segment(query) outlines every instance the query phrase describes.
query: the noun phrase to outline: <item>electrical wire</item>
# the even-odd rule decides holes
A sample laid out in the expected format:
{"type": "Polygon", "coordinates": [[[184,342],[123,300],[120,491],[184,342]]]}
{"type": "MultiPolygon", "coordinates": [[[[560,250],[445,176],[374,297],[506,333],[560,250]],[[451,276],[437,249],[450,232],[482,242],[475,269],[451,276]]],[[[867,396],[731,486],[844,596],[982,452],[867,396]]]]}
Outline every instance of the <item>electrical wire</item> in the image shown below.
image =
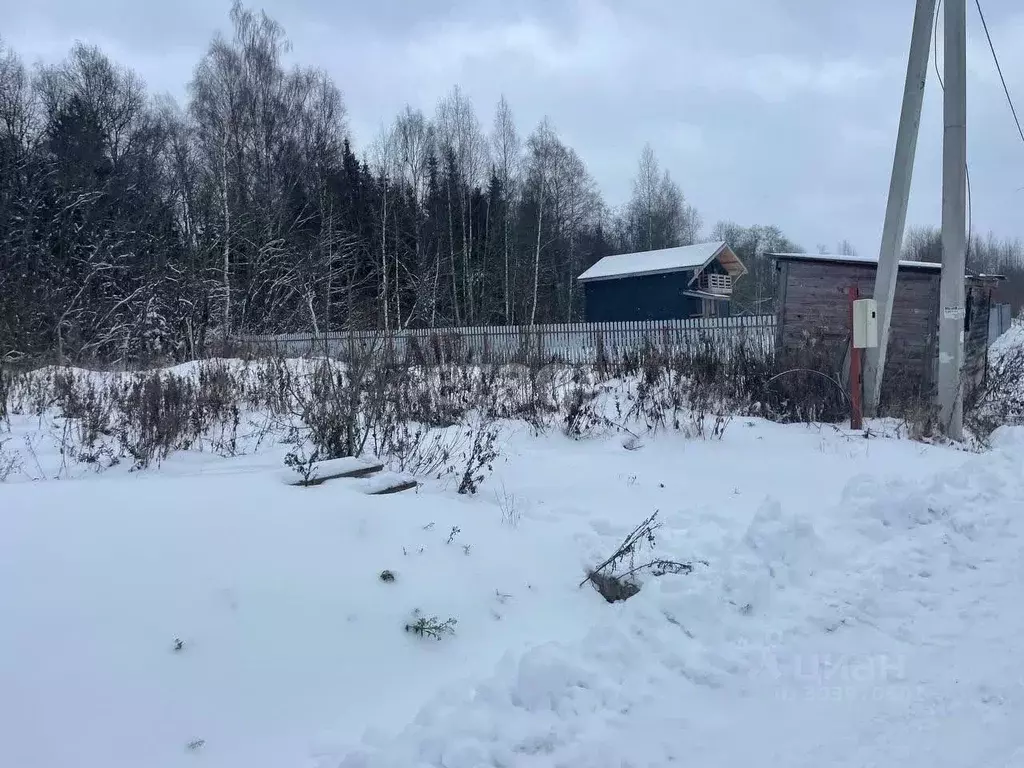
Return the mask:
{"type": "Polygon", "coordinates": [[[987,24],[981,5],[980,0],[974,0],[980,16],[988,44],[998,73],[1002,84],[1003,89],[1021,140],[1024,141],[1024,132],[1006,82],[1001,67],[987,24]]]}

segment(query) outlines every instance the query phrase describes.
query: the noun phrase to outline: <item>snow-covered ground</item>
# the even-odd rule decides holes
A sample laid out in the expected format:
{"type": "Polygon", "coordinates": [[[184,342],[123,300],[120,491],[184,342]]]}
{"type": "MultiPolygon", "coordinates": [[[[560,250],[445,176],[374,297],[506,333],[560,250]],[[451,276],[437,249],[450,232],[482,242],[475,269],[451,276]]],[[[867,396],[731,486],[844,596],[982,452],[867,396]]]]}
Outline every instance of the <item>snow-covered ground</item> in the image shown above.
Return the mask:
{"type": "MultiPolygon", "coordinates": [[[[334,480],[309,489],[281,483],[283,446],[232,460],[199,453],[174,456],[159,468],[130,474],[124,466],[71,479],[0,484],[0,765],[15,768],[157,768],[200,765],[233,768],[608,766],[862,766],[1017,768],[1024,759],[1024,432],[1002,428],[988,453],[976,454],[879,435],[869,439],[837,429],[737,419],[719,443],[663,434],[626,449],[620,435],[577,441],[508,424],[494,470],[475,497],[462,496],[435,482],[392,496],[368,496],[360,480],[334,480]],[[633,526],[658,510],[657,556],[696,563],[692,574],[647,577],[638,596],[613,605],[580,583],[585,569],[607,558],[633,526]],[[437,641],[406,631],[416,613],[458,623],[437,641]]],[[[21,441],[39,422],[15,416],[12,430],[21,441]]]]}

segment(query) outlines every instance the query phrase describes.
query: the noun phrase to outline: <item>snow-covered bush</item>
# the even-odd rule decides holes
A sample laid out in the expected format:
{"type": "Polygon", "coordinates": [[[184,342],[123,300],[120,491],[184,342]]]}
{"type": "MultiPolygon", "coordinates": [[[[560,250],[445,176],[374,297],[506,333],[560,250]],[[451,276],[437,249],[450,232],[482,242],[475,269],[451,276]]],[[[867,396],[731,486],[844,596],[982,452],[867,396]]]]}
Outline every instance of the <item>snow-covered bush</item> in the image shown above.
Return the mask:
{"type": "Polygon", "coordinates": [[[985,377],[981,384],[971,391],[964,404],[964,421],[976,438],[986,444],[989,437],[999,426],[1018,426],[1024,423],[1024,346],[1020,335],[1011,333],[1005,335],[1010,339],[1002,338],[990,349],[989,362],[985,377]]]}

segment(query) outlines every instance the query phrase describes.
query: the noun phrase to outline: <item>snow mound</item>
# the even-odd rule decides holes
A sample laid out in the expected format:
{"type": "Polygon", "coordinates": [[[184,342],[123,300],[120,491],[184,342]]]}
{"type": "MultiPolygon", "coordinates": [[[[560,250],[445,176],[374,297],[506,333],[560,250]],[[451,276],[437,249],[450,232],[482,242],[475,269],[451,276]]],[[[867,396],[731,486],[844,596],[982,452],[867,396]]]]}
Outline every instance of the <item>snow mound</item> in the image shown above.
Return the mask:
{"type": "Polygon", "coordinates": [[[991,434],[989,439],[991,447],[996,450],[1007,451],[1016,451],[1024,448],[1024,426],[1004,426],[997,427],[991,434]]]}
{"type": "MultiPolygon", "coordinates": [[[[609,610],[609,620],[575,644],[547,644],[503,660],[492,676],[466,691],[450,691],[426,705],[413,723],[392,740],[361,744],[341,759],[340,768],[515,766],[663,766],[689,757],[701,764],[742,765],[758,757],[772,765],[864,764],[864,751],[885,755],[906,717],[953,717],[950,703],[964,693],[937,668],[914,663],[907,648],[936,646],[950,653],[936,626],[961,630],[969,615],[997,619],[993,610],[978,614],[978,600],[1014,599],[1021,584],[1024,450],[1016,443],[1000,456],[975,457],[957,468],[914,481],[853,478],[819,527],[770,498],[760,505],[741,537],[706,569],[649,581],[635,598],[609,610]],[[836,731],[836,720],[823,721],[823,690],[863,732],[849,761],[832,761],[817,750],[816,725],[836,731]],[[1009,545],[981,595],[945,606],[936,595],[975,594],[982,542],[989,548],[1009,545]],[[759,723],[742,719],[763,736],[749,740],[735,738],[736,713],[755,706],[759,723]],[[716,702],[714,691],[748,691],[708,716],[696,702],[716,702]],[[763,740],[774,728],[794,740],[772,759],[763,740]],[[803,728],[798,734],[790,724],[795,710],[803,728]],[[874,713],[891,710],[891,727],[874,713]],[[928,618],[937,623],[925,631],[916,623],[928,618]],[[806,755],[789,755],[803,743],[806,755]]],[[[921,749],[937,760],[960,736],[941,737],[921,749]]],[[[999,754],[1005,755],[1015,727],[1010,718],[1000,728],[999,754]]],[[[1018,698],[1015,711],[1024,715],[1024,697],[1018,698]]]]}
{"type": "Polygon", "coordinates": [[[1003,355],[1010,351],[1019,349],[1024,346],[1024,323],[1020,322],[1014,322],[1009,329],[995,340],[989,347],[990,353],[998,357],[1003,355]]]}

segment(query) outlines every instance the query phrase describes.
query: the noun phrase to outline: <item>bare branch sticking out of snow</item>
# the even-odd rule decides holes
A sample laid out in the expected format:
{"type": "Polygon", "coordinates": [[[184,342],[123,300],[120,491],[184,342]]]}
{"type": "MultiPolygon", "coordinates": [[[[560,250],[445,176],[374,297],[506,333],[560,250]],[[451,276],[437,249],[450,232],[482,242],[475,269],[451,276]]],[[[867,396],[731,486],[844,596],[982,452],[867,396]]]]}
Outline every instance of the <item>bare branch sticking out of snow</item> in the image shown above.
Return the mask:
{"type": "Polygon", "coordinates": [[[455,634],[456,619],[451,617],[442,622],[437,616],[424,617],[418,609],[413,614],[413,622],[405,624],[405,630],[421,637],[427,637],[439,640],[446,636],[455,634]]]}
{"type": "MultiPolygon", "coordinates": [[[[640,585],[635,578],[645,571],[657,576],[668,574],[690,574],[693,570],[693,564],[689,562],[682,562],[663,559],[653,559],[637,564],[636,560],[644,548],[653,549],[656,543],[655,533],[661,526],[660,521],[656,521],[657,511],[638,525],[626,537],[612,556],[595,568],[590,570],[585,579],[579,583],[580,588],[588,582],[610,603],[625,600],[640,592],[640,585]],[[629,563],[627,569],[620,573],[618,571],[625,563],[629,563]]],[[[699,561],[703,566],[708,564],[704,561],[699,561]]]]}

